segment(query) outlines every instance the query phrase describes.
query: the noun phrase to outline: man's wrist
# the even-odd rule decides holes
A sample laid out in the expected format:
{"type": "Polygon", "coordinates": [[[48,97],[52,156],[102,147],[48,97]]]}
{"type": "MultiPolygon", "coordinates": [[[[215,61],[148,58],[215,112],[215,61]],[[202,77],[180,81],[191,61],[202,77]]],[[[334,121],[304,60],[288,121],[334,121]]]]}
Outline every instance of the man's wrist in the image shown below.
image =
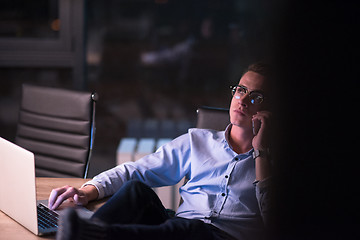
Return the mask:
{"type": "Polygon", "coordinates": [[[82,186],[79,190],[81,190],[86,196],[89,201],[95,200],[98,199],[99,194],[97,188],[93,185],[90,184],[82,186]]]}
{"type": "Polygon", "coordinates": [[[253,158],[255,162],[255,174],[256,180],[261,181],[271,176],[271,165],[270,161],[269,150],[268,149],[264,150],[254,149],[253,156],[253,158]]]}

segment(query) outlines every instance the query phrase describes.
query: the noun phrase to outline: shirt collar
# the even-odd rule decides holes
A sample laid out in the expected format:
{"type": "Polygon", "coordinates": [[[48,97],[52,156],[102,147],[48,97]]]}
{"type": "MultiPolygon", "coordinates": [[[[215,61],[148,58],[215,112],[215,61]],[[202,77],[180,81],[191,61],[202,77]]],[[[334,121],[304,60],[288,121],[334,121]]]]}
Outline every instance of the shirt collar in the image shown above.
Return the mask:
{"type": "MultiPolygon", "coordinates": [[[[229,137],[232,126],[231,122],[226,128],[224,132],[224,140],[223,140],[226,145],[231,149],[233,150],[233,149],[229,142],[229,137]]],[[[248,152],[242,154],[248,155],[252,155],[252,153],[254,149],[253,148],[248,151],[248,152]]]]}
{"type": "Polygon", "coordinates": [[[232,127],[232,126],[231,122],[226,128],[224,133],[225,135],[225,139],[226,143],[230,146],[229,141],[229,137],[230,131],[232,127]]]}
{"type": "Polygon", "coordinates": [[[230,144],[229,138],[231,127],[232,129],[232,124],[230,123],[226,128],[224,132],[224,138],[223,143],[232,150],[233,150],[232,146],[230,144]]]}

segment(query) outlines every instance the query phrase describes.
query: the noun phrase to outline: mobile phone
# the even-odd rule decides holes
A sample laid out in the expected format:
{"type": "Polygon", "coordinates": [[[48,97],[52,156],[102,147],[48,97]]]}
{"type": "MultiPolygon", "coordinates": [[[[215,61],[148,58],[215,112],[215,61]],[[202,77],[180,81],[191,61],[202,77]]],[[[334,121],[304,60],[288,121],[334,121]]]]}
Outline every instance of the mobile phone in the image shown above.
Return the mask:
{"type": "Polygon", "coordinates": [[[252,120],[252,127],[253,135],[256,136],[261,126],[261,124],[260,120],[252,120]]]}

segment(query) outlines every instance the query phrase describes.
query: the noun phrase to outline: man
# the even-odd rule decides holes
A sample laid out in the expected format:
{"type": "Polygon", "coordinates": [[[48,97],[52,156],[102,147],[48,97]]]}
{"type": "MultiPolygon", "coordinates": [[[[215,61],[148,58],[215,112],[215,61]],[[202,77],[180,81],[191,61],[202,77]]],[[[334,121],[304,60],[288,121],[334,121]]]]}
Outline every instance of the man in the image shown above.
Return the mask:
{"type": "Polygon", "coordinates": [[[113,239],[117,238],[132,239],[258,239],[263,237],[268,217],[268,194],[271,172],[268,149],[270,111],[265,111],[267,86],[269,82],[267,66],[263,64],[252,64],[241,78],[239,84],[232,89],[233,96],[229,111],[231,124],[223,132],[201,129],[193,129],[162,147],[155,152],[135,162],[123,164],[100,174],[79,189],[67,186],[52,190],[49,199],[49,208],[56,209],[65,199],[72,198],[77,204],[85,205],[90,201],[113,195],[111,199],[95,213],[91,220],[80,219],[71,209],[61,218],[57,239],[113,239]],[[178,209],[175,217],[169,217],[157,196],[148,186],[153,187],[176,184],[185,176],[190,180],[179,190],[184,201],[178,209]]]}

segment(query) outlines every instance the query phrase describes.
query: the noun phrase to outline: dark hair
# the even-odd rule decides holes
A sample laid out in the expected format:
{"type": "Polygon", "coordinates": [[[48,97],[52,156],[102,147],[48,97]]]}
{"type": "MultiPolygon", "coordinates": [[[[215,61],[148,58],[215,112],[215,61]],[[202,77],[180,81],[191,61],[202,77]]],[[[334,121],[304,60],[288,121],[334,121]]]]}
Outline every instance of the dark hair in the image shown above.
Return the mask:
{"type": "Polygon", "coordinates": [[[271,68],[269,64],[262,62],[256,62],[258,63],[254,63],[248,66],[247,70],[244,73],[251,71],[259,74],[267,78],[271,76],[271,68]]]}
{"type": "Polygon", "coordinates": [[[266,90],[267,88],[268,90],[266,94],[266,99],[267,97],[266,103],[267,103],[272,100],[271,99],[272,92],[274,91],[273,86],[271,83],[273,78],[274,78],[274,74],[272,66],[270,64],[263,62],[255,62],[257,63],[250,64],[244,73],[244,74],[250,71],[257,73],[265,77],[266,81],[264,82],[266,90]]]}

